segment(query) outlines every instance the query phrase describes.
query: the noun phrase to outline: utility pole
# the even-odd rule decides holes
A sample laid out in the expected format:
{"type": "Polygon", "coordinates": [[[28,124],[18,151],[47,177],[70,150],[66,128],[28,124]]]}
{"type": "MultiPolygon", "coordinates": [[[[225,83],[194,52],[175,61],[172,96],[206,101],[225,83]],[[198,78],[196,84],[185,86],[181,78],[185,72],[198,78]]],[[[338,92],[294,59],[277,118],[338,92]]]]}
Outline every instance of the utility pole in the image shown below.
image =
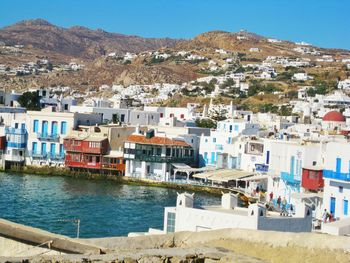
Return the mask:
{"type": "Polygon", "coordinates": [[[80,232],[80,219],[60,219],[56,221],[63,222],[72,222],[77,224],[77,233],[76,238],[79,238],[80,232]]]}

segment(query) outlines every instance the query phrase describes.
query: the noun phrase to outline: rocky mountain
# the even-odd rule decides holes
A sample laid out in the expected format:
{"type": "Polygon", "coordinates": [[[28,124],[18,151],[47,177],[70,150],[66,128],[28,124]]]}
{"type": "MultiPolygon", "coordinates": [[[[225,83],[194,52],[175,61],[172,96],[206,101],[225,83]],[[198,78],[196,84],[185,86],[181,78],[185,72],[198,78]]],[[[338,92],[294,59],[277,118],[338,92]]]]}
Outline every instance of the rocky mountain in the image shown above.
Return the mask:
{"type": "Polygon", "coordinates": [[[181,40],[166,38],[145,38],[114,33],[110,33],[100,29],[94,30],[79,26],[67,28],[59,27],[52,24],[47,21],[41,19],[31,20],[22,21],[10,26],[0,29],[0,40],[8,45],[14,45],[19,44],[32,47],[43,51],[52,52],[75,58],[88,59],[94,59],[109,52],[125,53],[126,52],[138,52],[158,49],[164,47],[172,47],[181,40]]]}

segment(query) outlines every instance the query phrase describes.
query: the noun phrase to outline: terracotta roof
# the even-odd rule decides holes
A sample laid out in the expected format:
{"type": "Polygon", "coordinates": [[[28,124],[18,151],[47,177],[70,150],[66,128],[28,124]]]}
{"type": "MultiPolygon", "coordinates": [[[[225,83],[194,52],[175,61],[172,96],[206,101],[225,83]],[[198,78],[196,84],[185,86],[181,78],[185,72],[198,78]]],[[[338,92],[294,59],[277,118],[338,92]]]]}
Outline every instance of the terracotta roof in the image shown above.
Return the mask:
{"type": "Polygon", "coordinates": [[[162,145],[177,146],[181,146],[190,147],[190,145],[183,141],[171,139],[166,137],[159,137],[155,136],[149,139],[142,135],[131,135],[127,138],[127,142],[132,142],[142,144],[147,144],[162,145]]]}
{"type": "Polygon", "coordinates": [[[345,122],[346,120],[344,116],[340,112],[336,111],[331,111],[327,113],[326,113],[323,118],[323,121],[330,121],[341,122],[345,122]]]}

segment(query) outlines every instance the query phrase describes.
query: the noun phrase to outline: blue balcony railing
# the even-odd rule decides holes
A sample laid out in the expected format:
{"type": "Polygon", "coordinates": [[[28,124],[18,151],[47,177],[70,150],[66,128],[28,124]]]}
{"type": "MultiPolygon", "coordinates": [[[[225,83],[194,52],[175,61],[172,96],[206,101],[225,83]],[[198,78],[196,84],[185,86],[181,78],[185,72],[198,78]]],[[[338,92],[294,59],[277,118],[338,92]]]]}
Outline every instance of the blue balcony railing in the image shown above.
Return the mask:
{"type": "Polygon", "coordinates": [[[6,143],[6,147],[11,148],[22,149],[26,148],[26,143],[20,143],[8,141],[6,143]]]}
{"type": "Polygon", "coordinates": [[[36,151],[38,152],[33,151],[29,151],[28,155],[33,158],[44,159],[46,159],[48,154],[49,153],[43,152],[36,151]]]}
{"type": "Polygon", "coordinates": [[[39,140],[52,141],[58,141],[59,139],[59,135],[57,134],[40,133],[39,133],[38,132],[37,137],[39,140]]]}
{"type": "Polygon", "coordinates": [[[350,173],[341,173],[330,170],[323,170],[323,177],[326,178],[334,179],[339,180],[346,181],[350,181],[350,173]]]}
{"type": "Polygon", "coordinates": [[[286,172],[281,172],[281,176],[282,180],[289,184],[296,185],[300,184],[300,179],[294,177],[296,176],[286,172]]]}
{"type": "Polygon", "coordinates": [[[64,154],[58,154],[54,153],[54,154],[46,152],[42,152],[36,151],[38,152],[29,151],[29,156],[36,159],[48,159],[58,161],[64,160],[65,156],[64,154]]]}
{"type": "Polygon", "coordinates": [[[65,159],[65,155],[63,154],[54,154],[50,153],[47,155],[49,159],[54,160],[60,161],[65,159]]]}
{"type": "Polygon", "coordinates": [[[5,132],[6,134],[17,135],[23,135],[27,134],[27,133],[26,129],[22,129],[18,128],[17,129],[12,127],[7,127],[6,129],[5,127],[5,132]]]}

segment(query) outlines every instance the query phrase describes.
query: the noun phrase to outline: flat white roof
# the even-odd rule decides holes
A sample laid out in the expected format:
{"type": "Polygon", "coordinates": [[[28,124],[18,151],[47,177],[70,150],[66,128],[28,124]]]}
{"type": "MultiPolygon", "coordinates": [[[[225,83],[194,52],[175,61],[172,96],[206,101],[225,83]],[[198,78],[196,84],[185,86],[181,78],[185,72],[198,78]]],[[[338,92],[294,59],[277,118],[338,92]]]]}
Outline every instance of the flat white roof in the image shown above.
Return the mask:
{"type": "Polygon", "coordinates": [[[234,180],[238,180],[238,179],[254,175],[254,172],[249,172],[233,169],[218,169],[220,170],[216,170],[204,173],[197,174],[193,175],[193,177],[203,179],[220,182],[226,182],[234,180]]]}

